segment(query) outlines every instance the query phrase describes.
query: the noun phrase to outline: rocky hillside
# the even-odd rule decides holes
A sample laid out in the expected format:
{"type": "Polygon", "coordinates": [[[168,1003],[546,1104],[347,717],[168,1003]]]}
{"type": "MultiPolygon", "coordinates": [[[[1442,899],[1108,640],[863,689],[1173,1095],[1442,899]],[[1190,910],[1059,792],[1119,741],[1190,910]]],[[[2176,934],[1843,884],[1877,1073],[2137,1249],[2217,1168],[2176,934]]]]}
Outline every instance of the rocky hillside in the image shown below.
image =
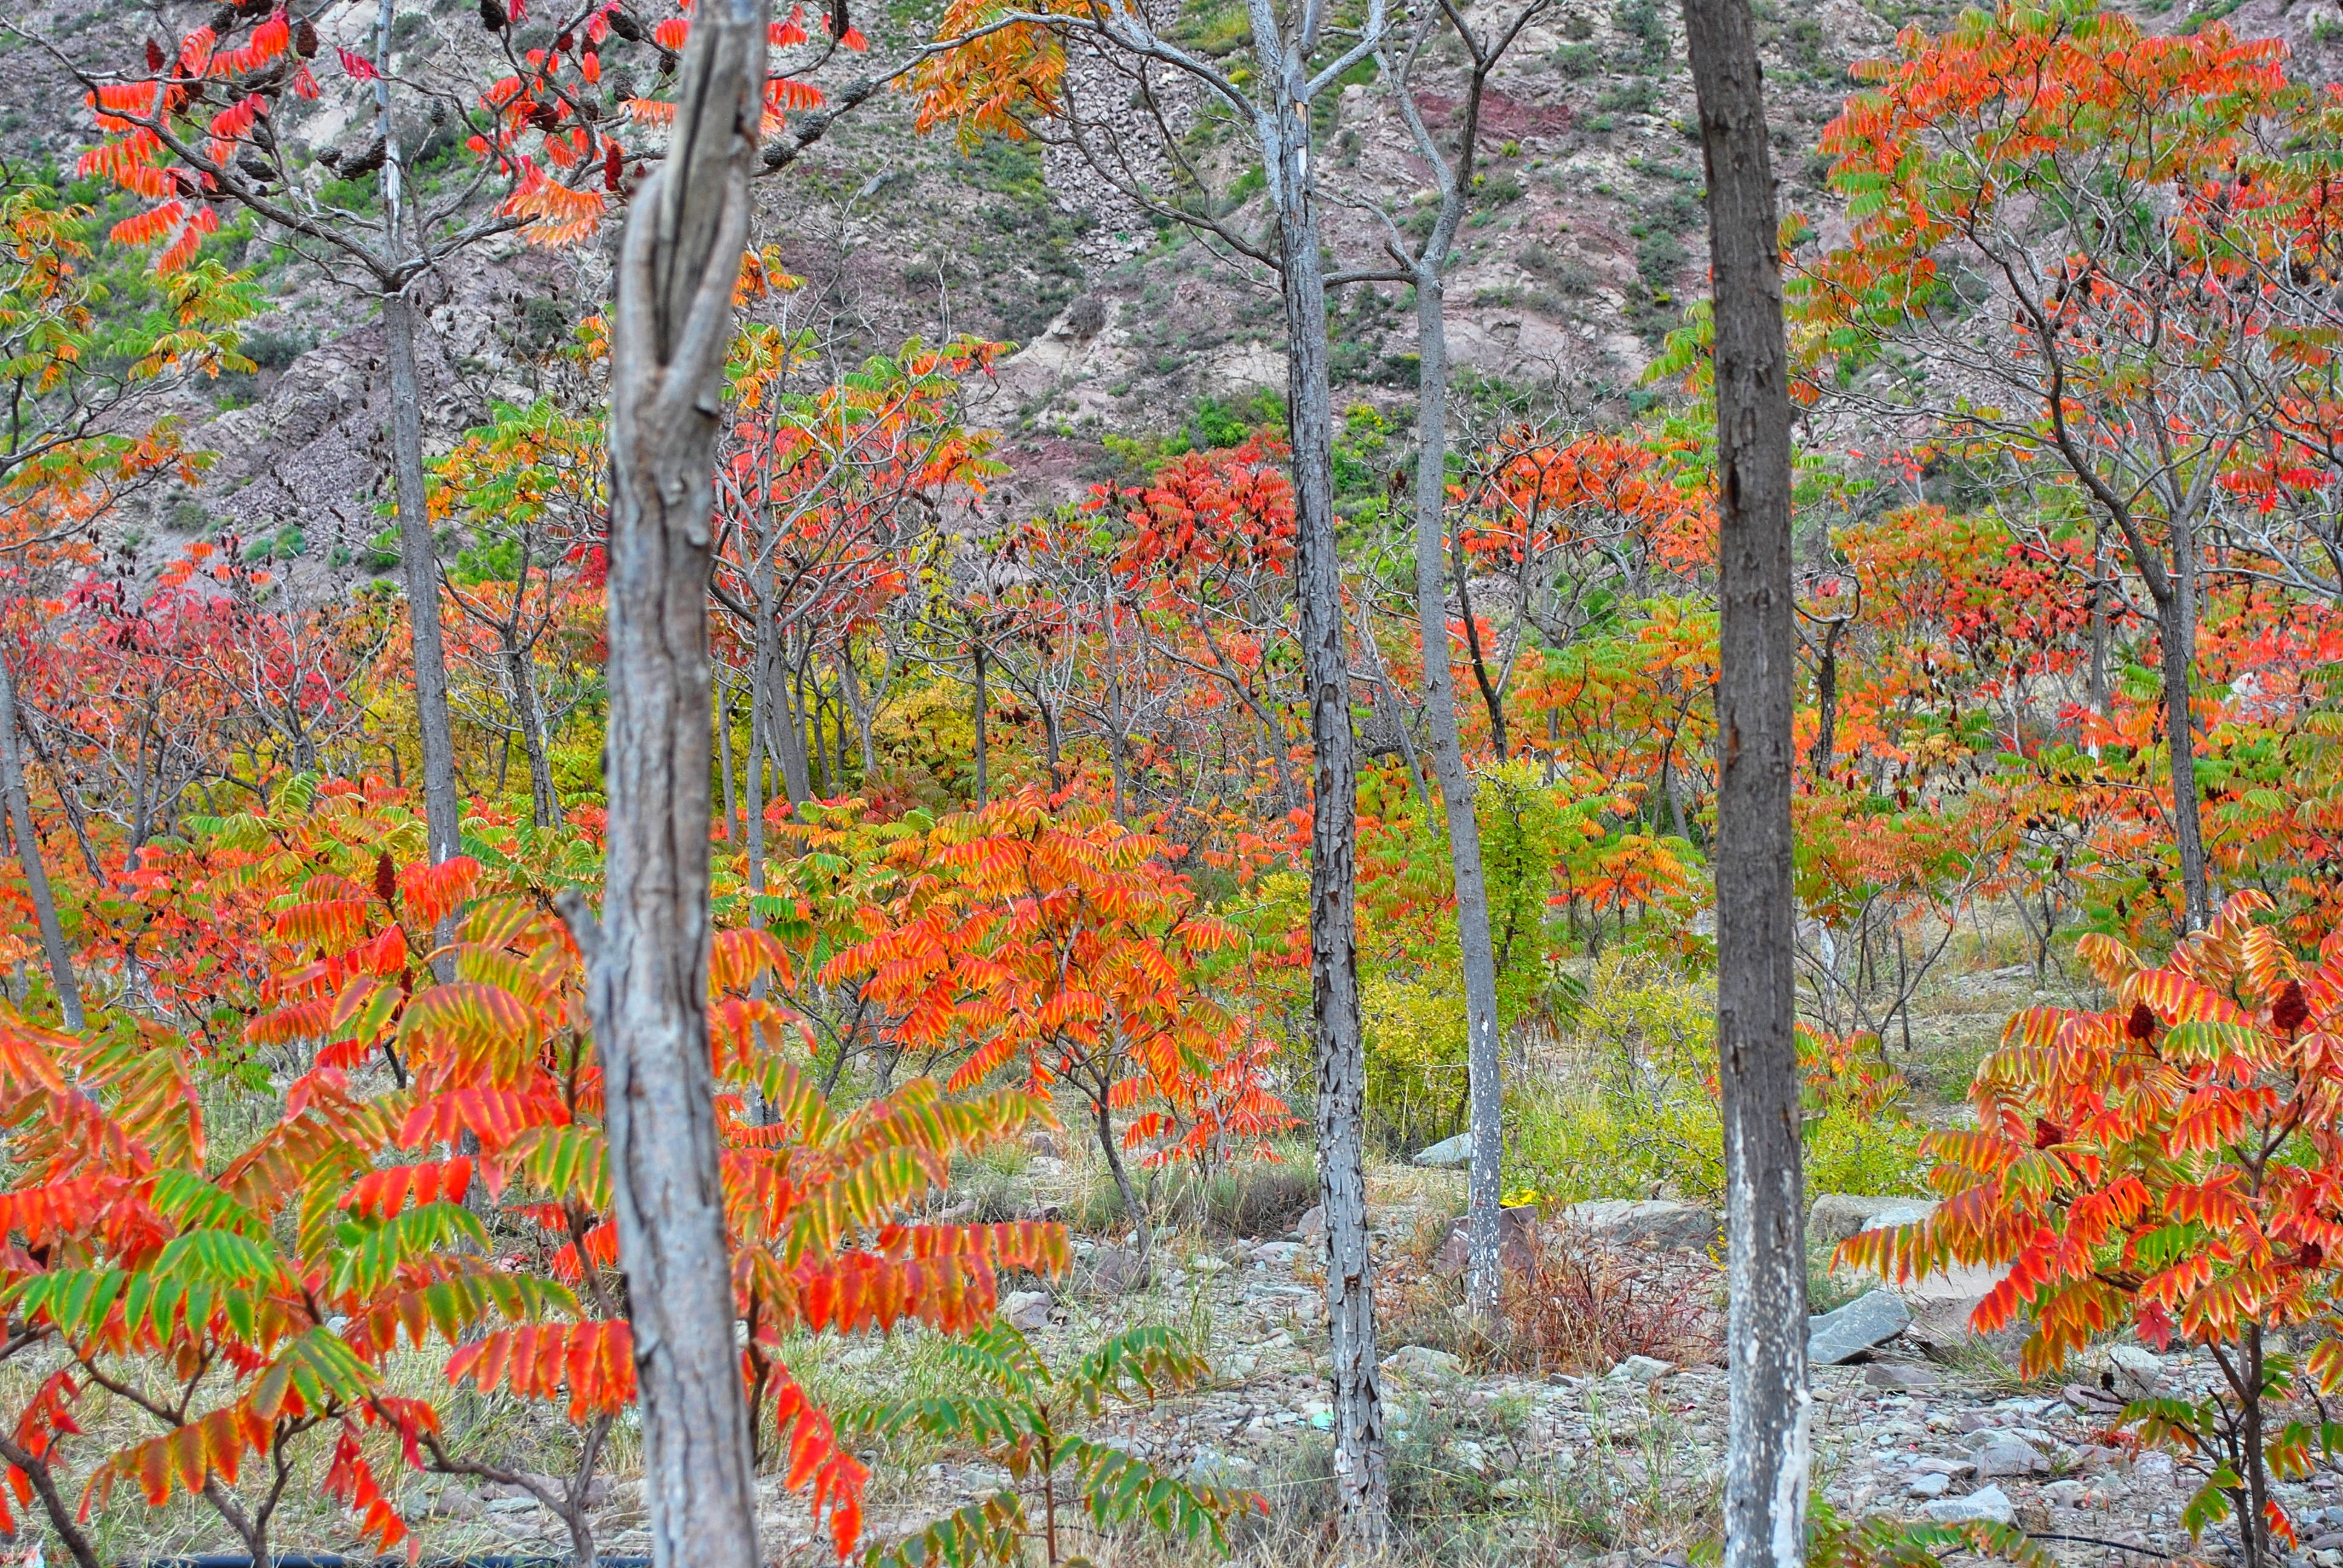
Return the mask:
{"type": "MultiPolygon", "coordinates": [[[[1018,476],[997,498],[1008,507],[1043,505],[1076,494],[1200,419],[1259,418],[1283,384],[1275,296],[1262,271],[1133,206],[1069,148],[919,136],[907,98],[874,99],[762,192],[763,234],[805,282],[776,307],[843,365],[906,339],[966,332],[1021,345],[980,397],[980,417],[1003,430],[1018,476]]],[[[1619,417],[1645,397],[1641,372],[1705,276],[1702,177],[1678,16],[1664,0],[1564,0],[1521,36],[1495,77],[1485,122],[1485,174],[1451,285],[1452,341],[1463,375],[1493,388],[1531,392],[1590,422],[1619,417]]],[[[234,229],[223,243],[259,276],[274,306],[251,333],[256,375],[226,379],[184,416],[222,460],[198,493],[163,497],[140,531],[158,548],[196,531],[229,528],[319,578],[354,582],[389,565],[378,548],[384,398],[379,333],[297,255],[234,229]]],[[[608,236],[597,250],[547,253],[505,240],[429,286],[426,411],[430,438],[443,444],[498,401],[598,396],[558,352],[608,277],[608,236]]],[[[1941,24],[1946,0],[1756,0],[1785,202],[1832,227],[1817,136],[1853,85],[1849,65],[1886,47],[1900,25],[1941,24]]],[[[1343,200],[1328,225],[1336,266],[1374,266],[1388,217],[1403,230],[1429,226],[1427,173],[1371,66],[1340,95],[1325,183],[1343,200]]],[[[1335,357],[1338,404],[1403,421],[1414,375],[1413,315],[1397,286],[1363,283],[1338,292],[1335,357]]],[[[84,140],[78,93],[38,48],[0,37],[13,86],[0,135],[11,160],[67,164],[84,140]]],[[[88,0],[53,0],[25,25],[85,61],[135,52],[146,25],[88,0]]],[[[2343,24],[2274,0],[2252,0],[2231,18],[2242,32],[2286,36],[2305,75],[2324,79],[2343,65],[2343,24]]],[[[1266,216],[1259,174],[1232,137],[1197,133],[1188,152],[1222,195],[1231,228],[1256,231],[1266,216]]],[[[1187,0],[1176,30],[1200,54],[1232,56],[1242,40],[1242,7],[1232,0],[1187,0]]],[[[426,25],[402,29],[410,56],[447,46],[475,25],[459,0],[437,0],[426,25]]],[[[903,0],[872,28],[880,57],[933,26],[925,0],[903,0]]],[[[1460,73],[1435,55],[1423,80],[1436,130],[1460,73]]],[[[374,7],[341,4],[319,13],[327,36],[361,35],[374,7]]],[[[337,126],[303,128],[320,152],[337,126]]]]}

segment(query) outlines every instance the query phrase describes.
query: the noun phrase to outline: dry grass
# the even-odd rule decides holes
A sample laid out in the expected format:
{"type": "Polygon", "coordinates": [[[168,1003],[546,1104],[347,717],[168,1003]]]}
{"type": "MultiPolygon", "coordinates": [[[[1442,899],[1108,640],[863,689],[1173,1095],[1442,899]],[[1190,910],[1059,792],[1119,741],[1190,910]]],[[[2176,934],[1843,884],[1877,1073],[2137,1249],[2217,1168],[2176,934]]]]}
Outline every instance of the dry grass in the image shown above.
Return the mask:
{"type": "Polygon", "coordinates": [[[1433,1262],[1454,1221],[1442,1218],[1423,1220],[1389,1265],[1377,1295],[1379,1339],[1391,1346],[1420,1344],[1462,1355],[1478,1370],[1599,1375],[1634,1354],[1680,1363],[1711,1361],[1718,1352],[1715,1271],[1705,1258],[1611,1246],[1564,1221],[1543,1221],[1526,1240],[1526,1257],[1503,1273],[1496,1332],[1471,1323],[1464,1314],[1463,1280],[1442,1272],[1433,1262]]]}
{"type": "Polygon", "coordinates": [[[1503,1332],[1490,1346],[1489,1358],[1506,1370],[1599,1374],[1636,1354],[1677,1363],[1712,1360],[1718,1351],[1715,1270],[1706,1260],[1678,1254],[1643,1252],[1608,1246],[1580,1228],[1548,1220],[1528,1239],[1526,1267],[1507,1271],[1499,1294],[1503,1332]]]}

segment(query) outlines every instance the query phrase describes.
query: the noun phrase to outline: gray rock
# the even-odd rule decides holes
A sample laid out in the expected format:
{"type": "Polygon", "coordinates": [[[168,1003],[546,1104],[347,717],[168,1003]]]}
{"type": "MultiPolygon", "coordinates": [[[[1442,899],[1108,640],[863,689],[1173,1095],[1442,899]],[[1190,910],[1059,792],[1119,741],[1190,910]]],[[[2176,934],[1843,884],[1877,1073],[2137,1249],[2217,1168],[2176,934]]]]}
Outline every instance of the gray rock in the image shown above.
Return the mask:
{"type": "Polygon", "coordinates": [[[1989,1485],[1962,1497],[1939,1499],[1926,1504],[1926,1511],[1932,1520],[1945,1523],[1986,1522],[2003,1524],[2014,1524],[2016,1516],[2013,1503],[1998,1486],[1989,1485]]]}
{"type": "Polygon", "coordinates": [[[1295,1222],[1292,1234],[1304,1242],[1322,1238],[1326,1232],[1325,1212],[1322,1203],[1306,1210],[1295,1222]]]}
{"type": "Polygon", "coordinates": [[[1094,1293],[1105,1296],[1119,1296],[1147,1283],[1149,1271],[1146,1262],[1134,1251],[1119,1247],[1101,1247],[1094,1251],[1090,1261],[1090,1285],[1094,1293]]]}
{"type": "Polygon", "coordinates": [[[1808,1364],[1815,1366],[1836,1365],[1878,1346],[1903,1331],[1911,1322],[1911,1314],[1899,1296],[1893,1291],[1879,1288],[1825,1315],[1809,1318],[1808,1364]]]}
{"type": "Polygon", "coordinates": [[[1672,1362],[1639,1354],[1627,1357],[1613,1368],[1606,1375],[1607,1382],[1648,1386],[1673,1370],[1672,1362]]]}
{"type": "Polygon", "coordinates": [[[1461,1168],[1469,1166],[1472,1155],[1470,1132],[1459,1134],[1433,1144],[1419,1151],[1413,1158],[1413,1163],[1420,1166],[1436,1168],[1461,1168]]]}
{"type": "Polygon", "coordinates": [[[1012,1293],[1000,1302],[1000,1313],[1004,1320],[1021,1332],[1031,1333],[1046,1328],[1050,1324],[1052,1302],[1049,1292],[1041,1291],[1026,1291],[1012,1293]]]}
{"type": "Polygon", "coordinates": [[[1241,1456],[1232,1455],[1207,1446],[1196,1451],[1185,1471],[1185,1479],[1192,1487],[1250,1488],[1257,1479],[1258,1468],[1254,1462],[1241,1456]]]}
{"type": "Polygon", "coordinates": [[[1976,1474],[1981,1478],[2019,1477],[2046,1473],[2050,1469],[2048,1459],[2024,1439],[2009,1434],[1993,1436],[1976,1452],[1976,1474]]]}
{"type": "Polygon", "coordinates": [[[1890,1390],[1923,1390],[1937,1386],[1941,1375],[1932,1367],[1914,1362],[1877,1362],[1865,1368],[1865,1382],[1871,1387],[1890,1390]]]}
{"type": "MultiPolygon", "coordinates": [[[[1503,1208],[1499,1211],[1499,1252],[1501,1268],[1527,1271],[1534,1261],[1534,1241],[1537,1231],[1537,1211],[1534,1205],[1503,1208]]],[[[1452,1277],[1463,1273],[1470,1265],[1469,1221],[1459,1220],[1433,1258],[1433,1265],[1443,1276],[1452,1277]]]]}
{"type": "Polygon", "coordinates": [[[1252,1250],[1251,1256],[1256,1261],[1276,1267],[1290,1267],[1302,1250],[1303,1243],[1290,1241],[1262,1242],[1252,1250]]]}
{"type": "Polygon", "coordinates": [[[1722,1235],[1715,1211],[1703,1205],[1660,1200],[1600,1200],[1571,1205],[1564,1212],[1566,1219],[1603,1241],[1614,1244],[1671,1249],[1708,1250],[1715,1245],[1722,1235]]]}
{"type": "Polygon", "coordinates": [[[1950,1477],[1944,1474],[1931,1473],[1916,1476],[1907,1488],[1908,1495],[1924,1499],[1934,1499],[1942,1497],[1950,1486],[1950,1477]]]}
{"type": "Polygon", "coordinates": [[[1808,1245],[1835,1247],[1862,1231],[1913,1223],[1931,1213],[1937,1205],[1933,1201],[1906,1197],[1878,1197],[1828,1193],[1816,1197],[1810,1208],[1806,1231],[1808,1245]]]}
{"type": "Polygon", "coordinates": [[[1461,1361],[1451,1353],[1421,1345],[1402,1346],[1381,1362],[1382,1370],[1393,1374],[1423,1380],[1448,1380],[1462,1376],[1463,1369],[1461,1361]]]}
{"type": "Polygon", "coordinates": [[[2132,1398],[2149,1398],[2157,1395],[2161,1386],[2162,1362],[2155,1353],[2140,1346],[2117,1343],[2107,1348],[2107,1359],[2114,1374],[2117,1391],[2132,1398]]]}

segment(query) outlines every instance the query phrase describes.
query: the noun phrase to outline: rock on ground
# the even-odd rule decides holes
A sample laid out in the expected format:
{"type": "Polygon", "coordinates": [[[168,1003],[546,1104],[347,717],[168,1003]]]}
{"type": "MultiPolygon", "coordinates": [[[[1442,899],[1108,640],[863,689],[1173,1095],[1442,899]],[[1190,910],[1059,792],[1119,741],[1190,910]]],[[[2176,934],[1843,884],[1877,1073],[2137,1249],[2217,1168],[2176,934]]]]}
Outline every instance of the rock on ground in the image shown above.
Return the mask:
{"type": "Polygon", "coordinates": [[[1599,1200],[1574,1204],[1564,1211],[1566,1220],[1594,1235],[1597,1240],[1618,1245],[1702,1251],[1712,1249],[1721,1240],[1721,1228],[1715,1211],[1703,1205],[1662,1200],[1599,1200]]]}
{"type": "MultiPolygon", "coordinates": [[[[1539,1228],[1534,1206],[1502,1208],[1499,1212],[1499,1245],[1501,1261],[1507,1269],[1527,1269],[1534,1261],[1534,1243],[1539,1228]]],[[[1452,1277],[1463,1273],[1470,1264],[1469,1221],[1459,1220],[1433,1259],[1433,1266],[1444,1275],[1452,1277]]]]}
{"type": "Polygon", "coordinates": [[[1906,1197],[1883,1197],[1827,1193],[1815,1197],[1808,1213],[1806,1236],[1809,1246],[1835,1247],[1863,1231],[1913,1223],[1926,1217],[1936,1208],[1935,1201],[1906,1197]]]}
{"type": "Polygon", "coordinates": [[[1471,1139],[1469,1133],[1462,1133],[1426,1147],[1415,1155],[1413,1162],[1419,1166],[1433,1168],[1459,1168],[1469,1166],[1471,1160],[1471,1139]]]}
{"type": "Polygon", "coordinates": [[[1926,1511],[1933,1521],[1947,1523],[1983,1522],[2007,1524],[2015,1523],[2016,1513],[2012,1500],[1997,1486],[1988,1486],[1962,1497],[1940,1499],[1927,1503],[1926,1511]]]}
{"type": "Polygon", "coordinates": [[[1835,1365],[1874,1349],[1903,1332],[1911,1322],[1911,1313],[1896,1292],[1876,1289],[1829,1313],[1809,1319],[1808,1362],[1815,1366],[1835,1365]]]}

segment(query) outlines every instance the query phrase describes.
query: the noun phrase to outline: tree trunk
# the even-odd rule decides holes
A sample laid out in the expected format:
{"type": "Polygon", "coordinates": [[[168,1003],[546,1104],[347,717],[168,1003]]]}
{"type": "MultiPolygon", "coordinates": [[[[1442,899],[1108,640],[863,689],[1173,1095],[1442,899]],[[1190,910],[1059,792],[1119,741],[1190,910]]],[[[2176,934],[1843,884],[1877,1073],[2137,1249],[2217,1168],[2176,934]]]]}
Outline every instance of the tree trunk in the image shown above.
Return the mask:
{"type": "Polygon", "coordinates": [[[800,667],[794,685],[799,710],[804,715],[804,729],[809,743],[809,799],[831,797],[838,793],[823,732],[822,717],[823,698],[817,672],[811,668],[809,653],[808,662],[800,667]]]}
{"type": "Polygon", "coordinates": [[[1817,734],[1808,759],[1817,789],[1826,781],[1835,758],[1838,689],[1836,643],[1845,622],[1835,619],[1825,628],[1817,659],[1817,734]]]}
{"type": "Polygon", "coordinates": [[[811,789],[805,750],[805,735],[799,723],[795,678],[785,638],[775,638],[768,649],[769,689],[765,707],[766,721],[771,732],[769,749],[778,759],[785,794],[792,807],[803,804],[809,797],[811,789]]]}
{"type": "Polygon", "coordinates": [[[391,439],[402,560],[408,600],[429,858],[435,865],[460,852],[461,822],[438,596],[439,574],[426,500],[413,311],[405,293],[387,293],[383,300],[392,397],[391,439]]]}
{"type": "Polygon", "coordinates": [[[2237,1522],[2243,1538],[2245,1568],[2263,1568],[2272,1558],[2268,1511],[2269,1497],[2263,1395],[2265,1360],[2262,1326],[2258,1321],[2248,1321],[2237,1360],[2243,1369],[2242,1431],[2239,1447],[2246,1461],[2247,1496],[2237,1522]]]}
{"type": "Polygon", "coordinates": [[[1277,73],[1262,123],[1264,163],[1276,211],[1282,297],[1289,354],[1289,417],[1296,513],[1296,576],[1308,709],[1314,758],[1311,915],[1318,1160],[1329,1246],[1326,1284],[1331,1335],[1335,1478],[1342,1534],[1353,1549],[1376,1550],[1387,1535],[1388,1489],[1382,1437],[1363,1162],[1363,1059],[1356,967],[1354,861],[1355,750],[1331,476],[1332,427],[1323,269],[1309,145],[1309,106],[1298,100],[1306,67],[1286,51],[1267,0],[1252,0],[1255,48],[1266,70],[1277,73]]]}
{"type": "Polygon", "coordinates": [[[1091,1104],[1098,1142],[1125,1207],[1126,1217],[1133,1227],[1136,1253],[1143,1272],[1152,1254],[1152,1218],[1130,1177],[1117,1139],[1109,1105],[1104,1097],[1093,1094],[1091,1104]]]}
{"type": "Polygon", "coordinates": [[[2172,526],[2175,569],[2170,573],[2167,596],[2158,603],[2163,696],[2167,713],[2170,780],[2174,797],[2174,827],[2184,891],[2186,927],[2190,932],[2206,929],[2213,920],[2213,902],[2202,836],[2201,808],[2196,781],[2191,709],[2196,622],[2193,528],[2186,518],[2175,517],[2172,526]]]}
{"type": "MultiPolygon", "coordinates": [[[[2091,569],[2090,628],[2091,644],[2088,698],[2091,712],[2104,720],[2108,711],[2107,665],[2108,643],[2107,594],[2104,577],[2105,550],[2100,528],[2094,522],[2091,569]]],[[[2098,753],[2098,743],[2095,735],[2089,749],[2095,758],[2098,753]]]]}
{"type": "Polygon", "coordinates": [[[1468,560],[1461,547],[1453,553],[1453,570],[1458,591],[1460,613],[1475,681],[1489,717],[1493,753],[1502,761],[1509,756],[1509,739],[1502,697],[1491,675],[1470,597],[1468,560]]]}
{"type": "Polygon", "coordinates": [[[988,707],[987,655],[982,644],[977,643],[971,648],[973,689],[972,700],[974,786],[976,805],[980,809],[987,804],[989,790],[988,768],[988,707]]]}
{"type": "Polygon", "coordinates": [[[12,831],[66,1030],[77,1033],[85,1028],[85,1019],[70,949],[65,940],[43,857],[26,786],[13,678],[4,658],[0,658],[0,793],[5,795],[12,831]]]}
{"type": "Polygon", "coordinates": [[[1714,276],[1721,608],[1716,879],[1719,1050],[1727,1186],[1730,1412],[1724,1497],[1726,1568],[1790,1568],[1803,1560],[1809,1452],[1799,1085],[1795,1048],[1791,804],[1795,636],[1791,577],[1791,421],[1779,265],[1778,223],[1759,65],[1748,0],[1684,0],[1684,12],[1702,128],[1714,276]]]}
{"type": "Polygon", "coordinates": [[[706,636],[713,458],[734,288],[751,209],[748,184],[762,110],[768,14],[759,0],[725,0],[699,8],[687,48],[669,155],[637,197],[622,240],[610,383],[611,517],[608,592],[608,853],[601,929],[578,919],[591,961],[588,1000],[607,1079],[608,1157],[642,1402],[645,1486],[656,1568],[759,1568],[749,1423],[738,1367],[708,1030],[710,679],[706,636]]]}
{"type": "Polygon", "coordinates": [[[78,1521],[76,1506],[61,1493],[46,1459],[19,1446],[5,1432],[0,1432],[0,1459],[23,1473],[34,1489],[52,1526],[78,1568],[101,1568],[101,1561],[78,1521]]]}
{"type": "Polygon", "coordinates": [[[528,649],[509,640],[504,650],[508,681],[511,688],[517,722],[521,733],[531,780],[533,823],[539,829],[552,828],[559,819],[558,799],[552,778],[543,721],[534,688],[533,661],[528,649]]]}
{"type": "Polygon", "coordinates": [[[730,728],[730,690],[719,682],[716,706],[715,730],[718,749],[717,764],[722,797],[723,835],[729,845],[739,840],[740,823],[730,728]]]}
{"type": "Polygon", "coordinates": [[[1473,785],[1464,767],[1451,666],[1443,562],[1448,361],[1444,330],[1444,257],[1461,201],[1450,201],[1419,266],[1416,284],[1420,349],[1415,565],[1431,758],[1447,822],[1467,1010],[1471,1149],[1467,1227],[1469,1255],[1467,1306],[1483,1322],[1495,1319],[1500,1284],[1503,1132],[1503,1096],[1493,937],[1473,785]]]}
{"type": "Polygon", "coordinates": [[[869,790],[878,771],[872,729],[874,719],[871,703],[864,696],[851,650],[850,647],[841,650],[839,666],[841,694],[856,729],[861,773],[860,784],[863,790],[869,790]]]}

